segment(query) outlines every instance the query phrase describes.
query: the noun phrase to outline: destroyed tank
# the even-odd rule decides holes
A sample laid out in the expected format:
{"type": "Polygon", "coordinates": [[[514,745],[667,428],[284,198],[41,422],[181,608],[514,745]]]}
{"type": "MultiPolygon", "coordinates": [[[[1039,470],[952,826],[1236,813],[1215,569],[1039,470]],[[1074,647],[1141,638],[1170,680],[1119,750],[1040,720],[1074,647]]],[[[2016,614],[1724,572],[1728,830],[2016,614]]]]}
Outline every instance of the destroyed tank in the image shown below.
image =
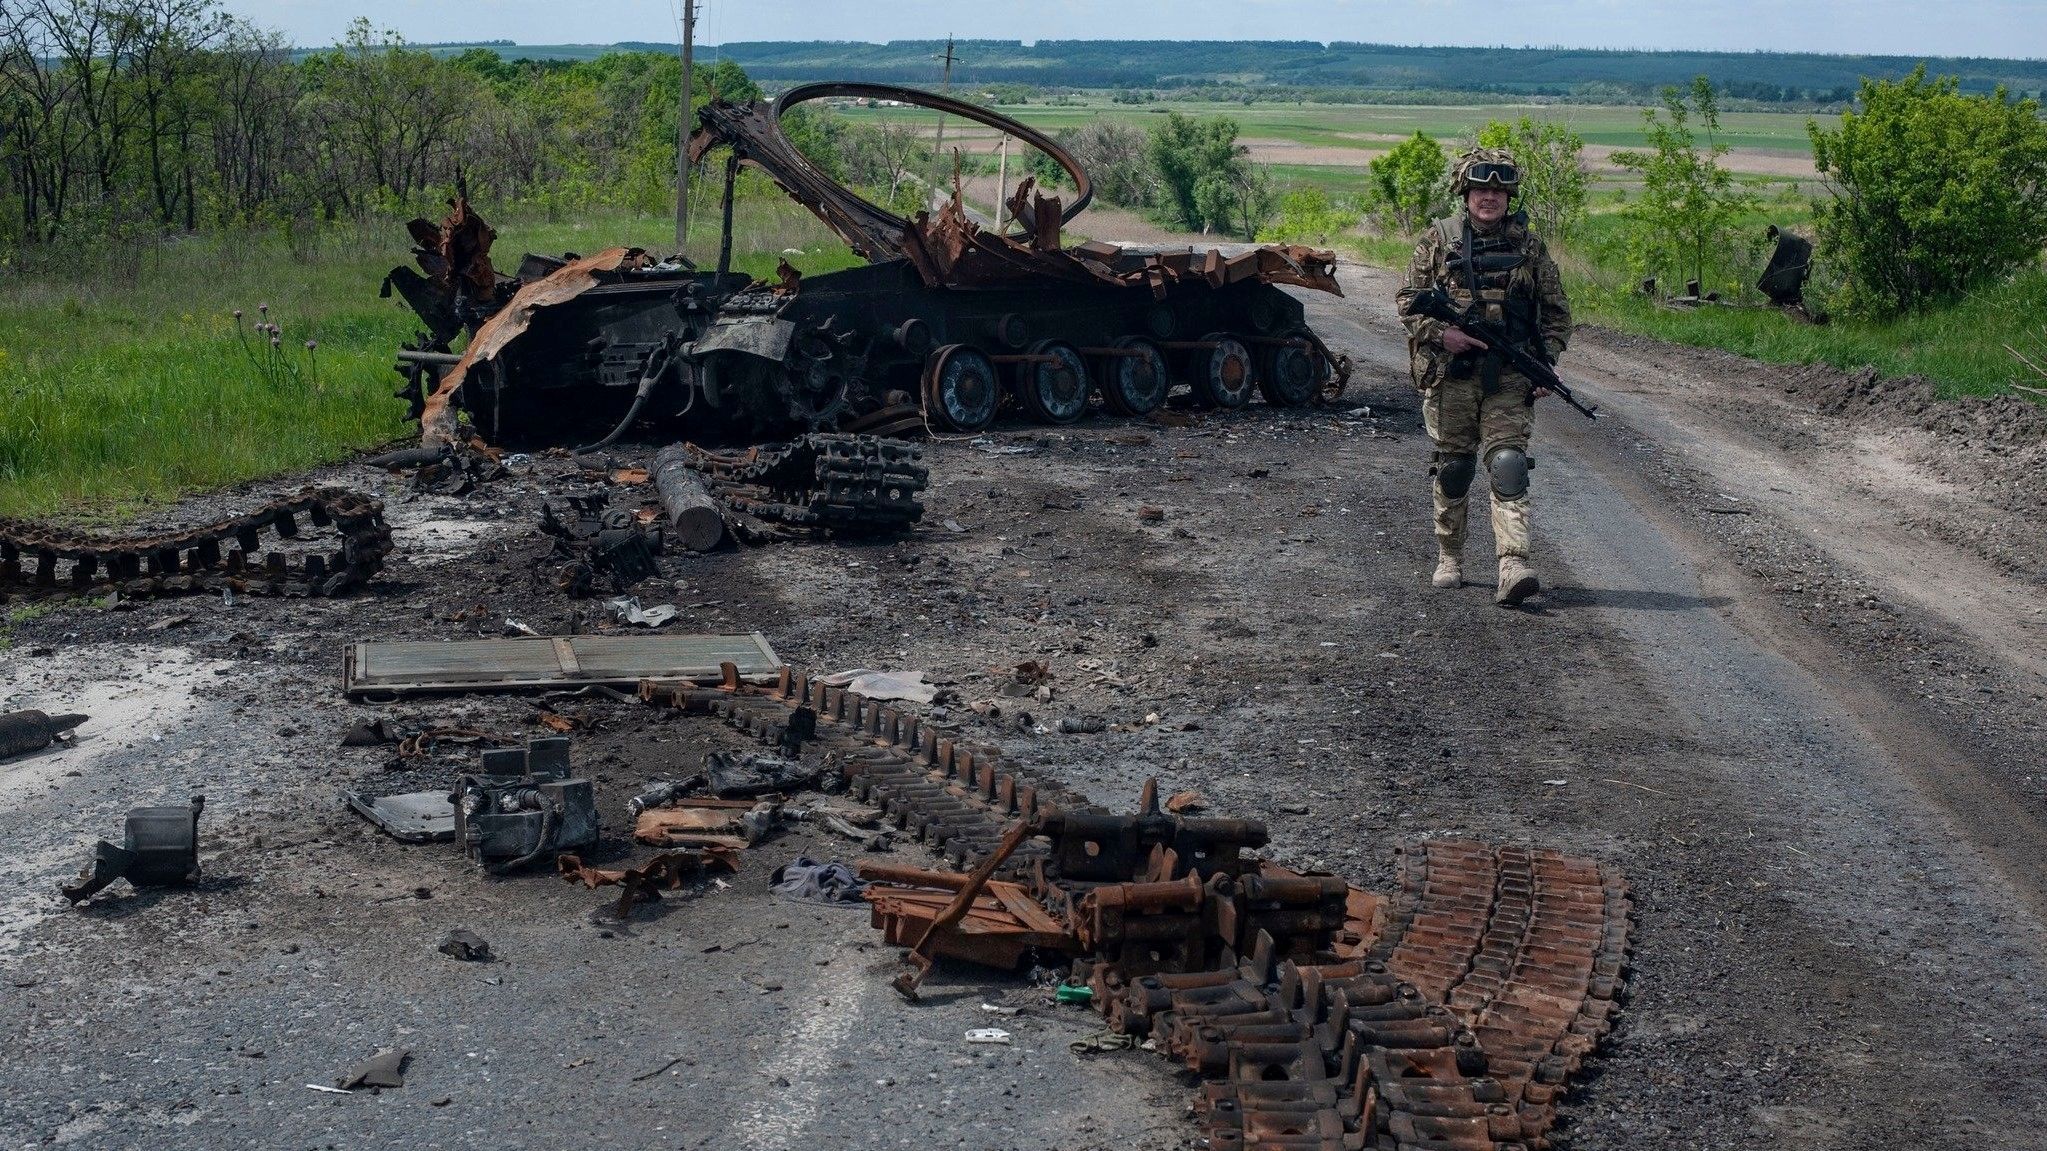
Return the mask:
{"type": "Polygon", "coordinates": [[[607,445],[642,420],[701,439],[745,439],[823,429],[895,434],[913,429],[978,432],[1007,408],[1036,423],[1063,424],[1087,415],[1096,397],[1114,415],[1142,416],[1174,397],[1194,407],[1240,408],[1260,394],[1273,406],[1299,406],[1340,396],[1349,368],[1307,325],[1302,305],[1281,284],[1338,293],[1332,253],[1299,246],[1143,247],[1091,242],[1062,246],[1062,230],[1093,198],[1089,176],[1059,144],[1015,120],[945,96],[893,86],[833,82],[796,87],[772,103],[711,103],[688,147],[693,162],[726,146],[719,262],[714,271],[624,248],[558,259],[527,256],[516,277],[496,275],[487,258],[492,233],[461,202],[443,225],[413,221],[421,271],[394,269],[388,281],[429,325],[427,336],[399,356],[428,446],[454,442],[460,413],[490,442],[543,445],[600,434],[607,445]],[[1006,203],[1010,223],[1000,230],[974,218],[956,187],[944,207],[906,219],[876,206],[831,179],[798,150],[781,127],[788,110],[811,101],[841,98],[902,102],[975,122],[1017,138],[1056,160],[1076,189],[1071,203],[1040,193],[1027,177],[1006,203]],[[742,166],[754,166],[841,236],[868,265],[805,278],[784,260],[773,283],[731,272],[733,184],[742,166]],[[464,330],[470,337],[460,356],[449,350],[464,330]]]}

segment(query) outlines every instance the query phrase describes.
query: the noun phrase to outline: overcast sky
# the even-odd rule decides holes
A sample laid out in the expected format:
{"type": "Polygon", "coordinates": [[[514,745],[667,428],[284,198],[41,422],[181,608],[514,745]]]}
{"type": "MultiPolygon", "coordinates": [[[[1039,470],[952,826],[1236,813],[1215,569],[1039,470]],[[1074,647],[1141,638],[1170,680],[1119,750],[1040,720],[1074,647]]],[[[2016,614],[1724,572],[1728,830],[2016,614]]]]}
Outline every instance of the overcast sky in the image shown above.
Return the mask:
{"type": "MultiPolygon", "coordinates": [[[[963,3],[927,0],[703,0],[698,37],[704,43],[756,40],[886,40],[944,37],[995,39],[1258,39],[1343,40],[1403,44],[1544,46],[2021,57],[2047,57],[2047,0],[1367,0],[1027,0],[1021,3],[963,3]]],[[[227,9],[288,34],[301,47],[330,45],[358,14],[415,42],[497,39],[536,44],[674,40],[682,0],[225,0],[227,9]]]]}

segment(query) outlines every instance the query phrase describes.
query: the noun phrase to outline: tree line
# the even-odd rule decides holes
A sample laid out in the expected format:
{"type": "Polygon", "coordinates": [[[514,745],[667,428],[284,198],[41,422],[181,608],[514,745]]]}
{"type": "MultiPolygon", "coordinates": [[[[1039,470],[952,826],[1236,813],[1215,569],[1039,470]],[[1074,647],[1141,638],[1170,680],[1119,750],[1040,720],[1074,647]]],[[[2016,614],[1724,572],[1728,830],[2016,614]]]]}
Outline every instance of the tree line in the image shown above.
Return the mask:
{"type": "MultiPolygon", "coordinates": [[[[671,202],[682,74],[674,54],[617,53],[586,61],[505,61],[488,48],[440,57],[358,20],[340,45],[297,61],[279,35],[223,11],[214,0],[0,0],[0,239],[13,246],[71,237],[91,239],[140,228],[192,230],[309,219],[336,219],[418,204],[437,191],[463,182],[480,198],[541,201],[571,210],[606,203],[653,210],[671,202]]],[[[735,63],[724,60],[695,71],[696,97],[752,98],[760,92],[735,63]]]]}

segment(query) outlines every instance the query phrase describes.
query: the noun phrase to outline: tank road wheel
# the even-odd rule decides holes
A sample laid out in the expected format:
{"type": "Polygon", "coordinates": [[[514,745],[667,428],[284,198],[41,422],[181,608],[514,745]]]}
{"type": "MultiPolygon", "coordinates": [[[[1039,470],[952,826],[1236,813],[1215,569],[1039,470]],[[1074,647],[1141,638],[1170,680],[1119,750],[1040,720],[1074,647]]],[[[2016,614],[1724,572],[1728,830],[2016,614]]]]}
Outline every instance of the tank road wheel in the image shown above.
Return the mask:
{"type": "Polygon", "coordinates": [[[1037,422],[1049,424],[1068,424],[1085,414],[1089,400],[1089,376],[1086,363],[1078,350],[1069,344],[1053,340],[1042,340],[1030,346],[1029,355],[1054,357],[1051,362],[1027,362],[1017,365],[1016,389],[1024,410],[1037,422]]]}
{"type": "Polygon", "coordinates": [[[1294,329],[1281,335],[1285,342],[1268,344],[1260,349],[1259,388],[1268,403],[1278,407],[1300,407],[1316,399],[1330,374],[1331,366],[1303,329],[1294,329]]]}
{"type": "Polygon", "coordinates": [[[925,405],[928,412],[941,425],[955,431],[977,432],[987,427],[994,419],[1001,395],[995,367],[987,355],[968,345],[950,344],[938,348],[927,361],[923,384],[925,405]]]}
{"type": "Polygon", "coordinates": [[[1119,416],[1140,417],[1148,414],[1163,403],[1172,383],[1165,356],[1157,345],[1142,337],[1127,336],[1116,340],[1113,347],[1138,354],[1103,357],[1100,366],[1100,389],[1107,407],[1119,416]]]}
{"type": "Polygon", "coordinates": [[[1242,342],[1228,333],[1218,332],[1203,337],[1202,343],[1212,343],[1214,347],[1193,351],[1190,378],[1197,401],[1206,406],[1211,405],[1227,409],[1243,408],[1249,401],[1256,387],[1256,375],[1251,354],[1242,342]]]}

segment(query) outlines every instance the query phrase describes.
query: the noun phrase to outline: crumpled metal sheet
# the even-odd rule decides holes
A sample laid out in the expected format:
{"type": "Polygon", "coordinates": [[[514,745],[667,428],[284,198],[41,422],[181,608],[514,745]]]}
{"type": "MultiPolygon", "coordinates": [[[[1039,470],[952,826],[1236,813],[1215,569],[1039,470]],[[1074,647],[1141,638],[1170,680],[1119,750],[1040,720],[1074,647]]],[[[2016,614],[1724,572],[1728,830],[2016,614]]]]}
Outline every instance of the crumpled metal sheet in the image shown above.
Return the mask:
{"type": "Polygon", "coordinates": [[[467,377],[479,364],[487,364],[530,327],[537,312],[568,302],[600,284],[600,274],[636,270],[648,262],[642,249],[619,247],[571,261],[545,277],[522,286],[508,305],[484,322],[465,349],[460,360],[450,368],[427,399],[421,419],[423,445],[431,447],[456,442],[457,396],[467,377]]]}

